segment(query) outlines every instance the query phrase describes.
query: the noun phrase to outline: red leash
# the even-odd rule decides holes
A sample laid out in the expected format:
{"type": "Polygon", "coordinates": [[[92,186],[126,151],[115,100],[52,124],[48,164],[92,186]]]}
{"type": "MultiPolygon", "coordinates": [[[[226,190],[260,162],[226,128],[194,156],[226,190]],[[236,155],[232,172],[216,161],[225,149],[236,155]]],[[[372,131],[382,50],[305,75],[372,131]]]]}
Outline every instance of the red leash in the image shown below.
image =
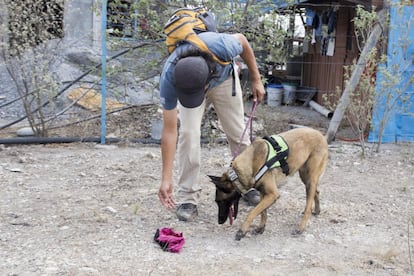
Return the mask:
{"type": "MultiPolygon", "coordinates": [[[[257,106],[257,101],[254,101],[253,104],[251,113],[247,122],[244,130],[240,138],[239,143],[237,148],[233,154],[233,158],[235,158],[239,153],[241,143],[245,134],[247,130],[248,126],[250,126],[250,140],[252,143],[253,139],[253,131],[252,122],[253,116],[257,106]]],[[[231,205],[229,210],[229,214],[228,214],[230,225],[232,225],[234,220],[234,214],[233,205],[231,205]]]]}
{"type": "Polygon", "coordinates": [[[253,102],[252,110],[250,114],[249,118],[246,124],[246,126],[240,138],[239,143],[237,148],[233,154],[233,157],[236,157],[239,153],[241,143],[247,130],[248,126],[250,126],[250,140],[252,143],[253,139],[253,131],[252,122],[253,116],[257,106],[258,102],[256,101],[253,102]]]}

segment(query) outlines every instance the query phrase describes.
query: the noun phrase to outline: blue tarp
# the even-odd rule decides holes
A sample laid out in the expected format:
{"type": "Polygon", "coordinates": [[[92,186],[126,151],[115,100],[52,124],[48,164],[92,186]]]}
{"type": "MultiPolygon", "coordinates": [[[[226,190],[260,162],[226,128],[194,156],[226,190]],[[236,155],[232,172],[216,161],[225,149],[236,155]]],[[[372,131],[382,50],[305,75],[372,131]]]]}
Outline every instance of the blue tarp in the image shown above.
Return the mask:
{"type": "Polygon", "coordinates": [[[381,128],[381,123],[385,123],[382,140],[382,142],[414,142],[414,84],[410,83],[414,74],[414,6],[406,6],[401,9],[395,7],[391,7],[390,12],[390,21],[387,63],[380,66],[377,75],[376,90],[377,102],[374,108],[372,129],[368,138],[368,142],[378,142],[381,128]],[[383,72],[383,68],[394,77],[399,77],[399,83],[389,88],[385,83],[389,81],[383,72]]]}

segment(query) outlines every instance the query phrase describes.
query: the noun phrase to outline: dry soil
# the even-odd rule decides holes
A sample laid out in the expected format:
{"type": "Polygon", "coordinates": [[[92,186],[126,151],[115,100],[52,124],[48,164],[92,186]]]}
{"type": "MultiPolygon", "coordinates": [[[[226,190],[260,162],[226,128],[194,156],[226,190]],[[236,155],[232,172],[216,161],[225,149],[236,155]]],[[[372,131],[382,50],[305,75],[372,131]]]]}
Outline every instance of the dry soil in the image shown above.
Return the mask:
{"type": "MultiPolygon", "coordinates": [[[[242,202],[238,218],[233,225],[217,223],[217,208],[214,201],[214,187],[207,178],[207,174],[221,174],[232,158],[226,145],[204,144],[202,150],[202,179],[203,192],[199,205],[199,217],[195,222],[178,222],[173,212],[163,209],[156,196],[160,182],[161,160],[159,145],[128,143],[105,145],[89,143],[31,145],[2,145],[0,151],[0,275],[409,275],[413,275],[414,249],[414,148],[412,144],[384,144],[381,152],[361,158],[361,149],[356,143],[337,140],[331,144],[328,168],[320,184],[321,214],[310,219],[306,231],[298,237],[291,236],[291,232],[300,220],[305,203],[305,191],[297,176],[289,178],[288,183],[280,188],[281,197],[269,210],[268,224],[262,236],[249,234],[239,242],[234,239],[235,233],[251,207],[242,202]],[[170,227],[184,234],[185,244],[179,253],[164,252],[153,240],[156,228],[170,227]]],[[[305,109],[283,121],[282,130],[289,123],[311,124],[314,128],[326,128],[326,121],[305,109]],[[319,123],[309,123],[310,116],[318,118],[319,123]]],[[[283,107],[275,120],[288,116],[283,107]]],[[[257,113],[273,114],[262,110],[257,113]]]]}

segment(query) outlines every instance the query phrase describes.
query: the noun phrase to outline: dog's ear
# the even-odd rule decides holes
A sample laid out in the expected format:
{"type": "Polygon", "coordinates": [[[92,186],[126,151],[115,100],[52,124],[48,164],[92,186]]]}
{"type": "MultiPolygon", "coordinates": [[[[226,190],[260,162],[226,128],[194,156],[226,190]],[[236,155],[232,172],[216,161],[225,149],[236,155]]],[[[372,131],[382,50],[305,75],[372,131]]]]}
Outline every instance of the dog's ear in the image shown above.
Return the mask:
{"type": "Polygon", "coordinates": [[[216,188],[222,190],[226,188],[225,184],[222,180],[222,177],[216,176],[208,175],[210,179],[213,183],[214,185],[215,183],[216,188]]]}
{"type": "Polygon", "coordinates": [[[216,185],[222,182],[219,180],[222,178],[217,176],[208,175],[208,176],[212,182],[216,185]]]}
{"type": "Polygon", "coordinates": [[[208,175],[213,183],[215,184],[216,188],[217,189],[226,193],[231,193],[234,189],[234,187],[231,181],[228,179],[227,174],[224,173],[221,177],[208,175]]]}

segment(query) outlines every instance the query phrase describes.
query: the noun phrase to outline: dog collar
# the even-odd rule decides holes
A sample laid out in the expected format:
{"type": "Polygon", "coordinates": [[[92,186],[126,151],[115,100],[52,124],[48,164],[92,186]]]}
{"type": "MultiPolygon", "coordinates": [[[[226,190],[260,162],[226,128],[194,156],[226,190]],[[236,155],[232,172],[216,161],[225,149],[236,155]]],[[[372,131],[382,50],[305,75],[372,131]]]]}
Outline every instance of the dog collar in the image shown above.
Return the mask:
{"type": "Polygon", "coordinates": [[[230,180],[234,186],[238,191],[244,195],[248,192],[244,186],[241,183],[238,178],[237,174],[233,168],[231,167],[230,167],[227,172],[227,174],[230,180]]]}

